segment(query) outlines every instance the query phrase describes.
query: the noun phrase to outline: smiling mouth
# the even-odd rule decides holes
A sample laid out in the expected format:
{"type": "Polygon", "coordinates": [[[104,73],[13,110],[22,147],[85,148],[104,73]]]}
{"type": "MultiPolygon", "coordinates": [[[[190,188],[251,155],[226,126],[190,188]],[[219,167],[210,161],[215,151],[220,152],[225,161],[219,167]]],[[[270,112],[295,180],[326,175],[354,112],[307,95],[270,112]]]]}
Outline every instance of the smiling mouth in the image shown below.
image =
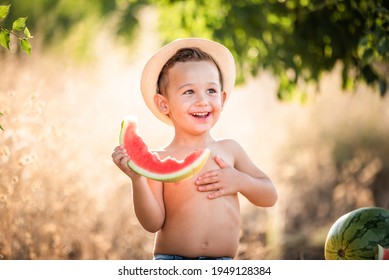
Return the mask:
{"type": "Polygon", "coordinates": [[[210,114],[210,112],[205,112],[203,113],[192,113],[191,115],[197,118],[207,118],[210,114]]]}

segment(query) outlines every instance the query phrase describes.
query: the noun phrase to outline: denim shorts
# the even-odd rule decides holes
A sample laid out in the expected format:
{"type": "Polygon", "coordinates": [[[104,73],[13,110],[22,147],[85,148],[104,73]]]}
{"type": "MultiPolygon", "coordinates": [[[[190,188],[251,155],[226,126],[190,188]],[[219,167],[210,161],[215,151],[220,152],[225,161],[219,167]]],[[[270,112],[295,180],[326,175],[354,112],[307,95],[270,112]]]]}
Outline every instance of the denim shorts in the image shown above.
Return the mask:
{"type": "Polygon", "coordinates": [[[233,260],[233,258],[229,257],[205,257],[201,256],[201,257],[190,258],[176,255],[160,254],[156,254],[154,257],[154,260],[233,260]]]}

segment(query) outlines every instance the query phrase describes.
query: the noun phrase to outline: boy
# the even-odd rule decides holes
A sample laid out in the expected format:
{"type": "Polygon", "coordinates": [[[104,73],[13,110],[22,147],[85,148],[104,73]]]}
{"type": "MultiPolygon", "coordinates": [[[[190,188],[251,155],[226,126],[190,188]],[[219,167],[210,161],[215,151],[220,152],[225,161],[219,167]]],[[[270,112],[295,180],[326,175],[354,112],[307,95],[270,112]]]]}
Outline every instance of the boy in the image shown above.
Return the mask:
{"type": "Polygon", "coordinates": [[[240,193],[253,204],[260,207],[272,207],[278,198],[275,187],[266,174],[256,167],[247,154],[236,141],[228,139],[219,140],[212,137],[210,131],[217,121],[234,85],[235,77],[235,66],[233,57],[227,48],[213,41],[197,38],[187,38],[174,41],[159,50],[146,64],[141,77],[141,91],[146,104],[159,119],[174,126],[175,134],[173,140],[164,149],[157,151],[161,159],[169,156],[180,159],[197,149],[210,148],[211,156],[199,174],[189,179],[175,183],[164,183],[147,179],[133,172],[127,165],[128,157],[123,147],[117,146],[112,155],[113,161],[132,181],[134,211],[141,225],[150,232],[156,232],[154,251],[154,259],[233,259],[238,251],[240,224],[240,215],[238,193],[240,193]]]}

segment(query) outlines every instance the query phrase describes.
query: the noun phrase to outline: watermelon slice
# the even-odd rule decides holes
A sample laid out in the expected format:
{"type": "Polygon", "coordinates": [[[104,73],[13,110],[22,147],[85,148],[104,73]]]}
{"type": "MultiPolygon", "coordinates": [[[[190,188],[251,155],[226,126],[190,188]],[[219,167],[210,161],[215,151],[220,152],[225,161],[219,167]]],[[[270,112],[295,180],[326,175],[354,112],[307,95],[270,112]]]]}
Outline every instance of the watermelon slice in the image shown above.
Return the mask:
{"type": "Polygon", "coordinates": [[[154,180],[168,182],[178,182],[189,178],[202,169],[210,154],[210,150],[207,148],[203,150],[197,150],[193,152],[181,161],[171,157],[160,159],[159,155],[154,152],[150,152],[147,146],[143,140],[138,134],[137,129],[137,121],[136,116],[128,116],[122,121],[119,139],[119,143],[124,146],[130,159],[127,165],[132,169],[139,174],[154,180]]]}

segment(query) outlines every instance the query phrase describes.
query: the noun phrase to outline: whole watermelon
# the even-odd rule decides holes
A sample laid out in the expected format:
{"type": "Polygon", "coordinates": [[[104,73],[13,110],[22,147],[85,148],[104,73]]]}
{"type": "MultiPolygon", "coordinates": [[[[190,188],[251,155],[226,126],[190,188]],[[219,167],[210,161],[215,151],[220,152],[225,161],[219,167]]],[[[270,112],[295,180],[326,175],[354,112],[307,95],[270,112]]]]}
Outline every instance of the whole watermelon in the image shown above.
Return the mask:
{"type": "Polygon", "coordinates": [[[389,247],[389,210],[387,209],[376,207],[364,207],[352,211],[342,216],[333,224],[328,233],[325,243],[325,259],[330,260],[341,260],[345,259],[356,260],[364,260],[375,259],[377,244],[379,244],[384,247],[389,247]]]}

